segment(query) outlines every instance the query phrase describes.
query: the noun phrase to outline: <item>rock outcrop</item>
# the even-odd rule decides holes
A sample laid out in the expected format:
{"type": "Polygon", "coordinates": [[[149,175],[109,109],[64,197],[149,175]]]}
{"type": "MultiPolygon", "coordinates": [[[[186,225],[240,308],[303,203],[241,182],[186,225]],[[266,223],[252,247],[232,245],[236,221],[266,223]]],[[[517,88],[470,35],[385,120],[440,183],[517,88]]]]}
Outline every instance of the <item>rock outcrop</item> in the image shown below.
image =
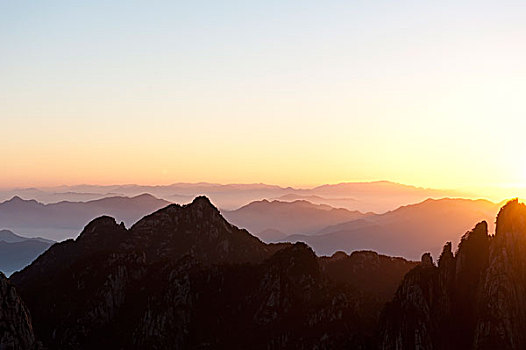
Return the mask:
{"type": "Polygon", "coordinates": [[[478,349],[526,349],[526,286],[526,206],[515,200],[503,207],[498,215],[496,232],[489,249],[489,258],[488,267],[485,274],[479,299],[478,315],[473,346],[478,349]]]}
{"type": "Polygon", "coordinates": [[[23,350],[36,349],[37,345],[33,331],[30,315],[26,307],[18,295],[14,287],[7,279],[4,274],[0,272],[0,349],[4,350],[23,350]]]}

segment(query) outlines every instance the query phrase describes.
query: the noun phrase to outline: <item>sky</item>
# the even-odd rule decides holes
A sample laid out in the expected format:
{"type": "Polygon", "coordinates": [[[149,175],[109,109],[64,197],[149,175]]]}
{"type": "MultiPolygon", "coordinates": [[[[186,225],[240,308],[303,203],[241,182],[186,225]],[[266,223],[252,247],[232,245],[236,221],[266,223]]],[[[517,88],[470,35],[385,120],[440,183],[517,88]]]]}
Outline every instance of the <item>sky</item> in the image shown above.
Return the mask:
{"type": "Polygon", "coordinates": [[[75,184],[165,184],[177,182],[264,183],[303,186],[350,181],[388,180],[425,187],[472,189],[505,195],[526,193],[526,161],[526,3],[522,1],[250,1],[12,1],[0,0],[0,187],[75,184]]]}

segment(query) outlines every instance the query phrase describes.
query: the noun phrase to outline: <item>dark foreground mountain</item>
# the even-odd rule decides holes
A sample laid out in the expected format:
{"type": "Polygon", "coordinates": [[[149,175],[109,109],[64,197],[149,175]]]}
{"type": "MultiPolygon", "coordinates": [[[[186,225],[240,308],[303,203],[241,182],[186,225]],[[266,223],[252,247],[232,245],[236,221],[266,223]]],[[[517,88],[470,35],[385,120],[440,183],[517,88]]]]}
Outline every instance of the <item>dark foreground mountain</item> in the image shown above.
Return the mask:
{"type": "Polygon", "coordinates": [[[16,196],[11,199],[0,204],[0,226],[28,236],[38,235],[50,239],[58,241],[75,236],[93,218],[103,215],[112,215],[127,225],[131,225],[144,216],[169,204],[169,202],[154,197],[148,194],[144,194],[133,197],[112,197],[84,202],[69,202],[65,201],[49,204],[45,204],[32,200],[25,200],[16,196]]]}
{"type": "Polygon", "coordinates": [[[34,335],[30,316],[26,307],[18,295],[13,285],[7,279],[0,271],[0,349],[4,350],[19,349],[37,349],[37,344],[34,335]]]}
{"type": "Polygon", "coordinates": [[[448,241],[435,265],[429,253],[423,255],[420,264],[367,251],[355,252],[349,256],[342,252],[319,258],[303,243],[267,244],[228,223],[206,198],[200,197],[187,206],[171,205],[144,218],[129,230],[108,216],[91,221],[77,239],[55,244],[27,268],[13,275],[8,283],[0,273],[0,340],[23,349],[33,348],[36,338],[52,349],[124,348],[129,349],[216,348],[340,349],[526,349],[526,206],[515,200],[504,206],[498,213],[495,236],[489,236],[487,222],[482,222],[463,236],[456,253],[448,241]],[[33,333],[28,308],[33,316],[33,333]]]}
{"type": "Polygon", "coordinates": [[[450,242],[445,245],[436,267],[428,254],[424,255],[421,264],[407,274],[394,299],[386,308],[382,318],[379,336],[380,348],[386,349],[526,349],[526,252],[526,206],[515,200],[503,207],[497,217],[496,235],[488,236],[486,223],[481,223],[463,237],[457,252],[453,255],[450,242]]]}
{"type": "Polygon", "coordinates": [[[50,348],[68,349],[123,348],[129,349],[218,348],[238,349],[255,348],[369,348],[374,346],[376,327],[384,304],[390,300],[403,277],[416,264],[402,259],[382,256],[372,252],[338,253],[329,258],[318,258],[306,244],[267,244],[228,223],[205,197],[198,197],[188,206],[171,205],[143,218],[129,230],[109,217],[101,217],[88,224],[77,239],[55,244],[27,268],[10,278],[31,311],[36,337],[50,348]]]}

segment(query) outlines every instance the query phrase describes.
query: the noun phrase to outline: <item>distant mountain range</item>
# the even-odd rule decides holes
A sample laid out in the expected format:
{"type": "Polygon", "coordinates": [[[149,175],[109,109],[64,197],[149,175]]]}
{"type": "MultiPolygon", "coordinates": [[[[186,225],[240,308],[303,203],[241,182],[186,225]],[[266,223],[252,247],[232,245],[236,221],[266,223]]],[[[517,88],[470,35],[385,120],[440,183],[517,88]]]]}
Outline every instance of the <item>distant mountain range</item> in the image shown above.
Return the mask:
{"type": "Polygon", "coordinates": [[[17,196],[0,204],[0,227],[8,229],[29,236],[39,236],[58,241],[68,238],[76,237],[85,225],[94,218],[103,215],[111,215],[130,226],[143,216],[169,204],[169,202],[154,197],[148,193],[133,197],[111,197],[85,202],[70,202],[66,201],[49,204],[45,204],[32,200],[24,200],[17,196]]]}
{"type": "Polygon", "coordinates": [[[315,204],[326,204],[334,207],[360,211],[381,213],[398,208],[403,205],[420,202],[428,198],[459,197],[471,197],[472,194],[422,188],[385,181],[375,182],[355,182],[321,186],[310,188],[302,188],[284,187],[262,184],[229,184],[225,185],[209,183],[178,183],[170,185],[150,186],[132,185],[119,185],[105,186],[91,185],[63,186],[40,188],[20,188],[0,191],[0,200],[7,200],[15,196],[33,199],[43,203],[53,203],[63,201],[88,201],[114,196],[131,197],[146,193],[170,202],[187,203],[199,195],[205,195],[219,207],[225,210],[234,210],[255,201],[266,199],[275,199],[281,201],[307,200],[315,204]]]}
{"type": "MultiPolygon", "coordinates": [[[[466,232],[472,227],[473,222],[486,221],[492,224],[501,205],[484,200],[452,199],[447,198],[438,200],[430,199],[420,203],[401,207],[393,211],[378,215],[370,215],[347,222],[327,227],[312,235],[292,235],[273,241],[305,242],[311,246],[317,254],[330,255],[337,251],[342,250],[347,252],[368,249],[395,256],[401,256],[411,259],[417,259],[423,251],[432,252],[433,256],[437,257],[445,240],[455,242],[459,232],[466,232]]],[[[489,228],[493,231],[493,223],[489,228]]]]}
{"type": "Polygon", "coordinates": [[[54,243],[53,241],[41,238],[28,238],[17,235],[8,230],[0,230],[0,272],[2,272],[8,276],[14,272],[20,270],[32,262],[37,257],[46,250],[54,243]]]}
{"type": "MultiPolygon", "coordinates": [[[[491,224],[501,205],[485,200],[474,200],[454,198],[444,198],[442,199],[428,199],[420,203],[404,206],[383,214],[364,213],[333,208],[326,205],[316,205],[304,200],[298,200],[293,202],[271,201],[264,200],[251,203],[235,211],[223,211],[223,215],[232,223],[247,230],[266,242],[307,242],[318,255],[331,255],[337,251],[374,250],[388,255],[401,256],[412,259],[418,259],[422,251],[431,251],[435,257],[439,254],[444,241],[454,241],[459,232],[467,232],[474,222],[485,220],[491,224]]],[[[493,223],[489,229],[493,231],[493,223]]]]}
{"type": "Polygon", "coordinates": [[[9,230],[0,230],[0,241],[3,241],[7,243],[14,243],[23,242],[29,240],[39,241],[45,243],[51,243],[49,244],[55,243],[55,241],[39,237],[35,237],[31,238],[20,236],[16,234],[9,230]]]}
{"type": "MultiPolygon", "coordinates": [[[[391,255],[417,259],[422,251],[431,251],[435,256],[439,253],[443,240],[453,240],[459,232],[466,232],[474,222],[486,220],[490,223],[501,205],[483,200],[455,199],[428,199],[420,203],[404,206],[383,214],[366,213],[340,208],[335,208],[325,204],[314,204],[304,200],[287,201],[263,200],[252,202],[236,210],[222,210],[222,214],[232,223],[247,230],[266,242],[307,242],[319,255],[330,255],[339,250],[350,252],[357,250],[372,250],[391,255]]],[[[143,216],[148,214],[169,204],[166,200],[156,198],[149,194],[143,194],[135,197],[111,197],[85,202],[64,202],[45,204],[32,200],[26,200],[16,197],[0,204],[0,226],[27,236],[39,236],[58,241],[77,236],[87,222],[98,216],[111,215],[129,227],[143,216]]],[[[324,187],[325,193],[333,191],[333,187],[324,187]]]]}
{"type": "Polygon", "coordinates": [[[290,234],[302,233],[304,234],[315,233],[329,225],[334,225],[366,217],[369,215],[356,211],[351,211],[341,208],[337,209],[327,205],[313,204],[304,200],[299,200],[291,202],[261,200],[253,202],[234,211],[223,211],[222,213],[227,220],[238,226],[246,229],[257,236],[262,232],[270,229],[283,232],[290,234]]]}
{"type": "MultiPolygon", "coordinates": [[[[320,186],[307,190],[299,190],[295,192],[296,194],[307,195],[315,195],[332,202],[338,206],[365,212],[370,212],[381,213],[398,208],[403,205],[417,203],[429,198],[460,197],[465,197],[454,191],[447,191],[423,188],[407,185],[399,184],[387,181],[378,181],[374,182],[367,182],[345,183],[325,185],[320,186]],[[338,202],[345,198],[344,205],[338,202]]],[[[331,204],[323,201],[319,204],[331,204]]]]}

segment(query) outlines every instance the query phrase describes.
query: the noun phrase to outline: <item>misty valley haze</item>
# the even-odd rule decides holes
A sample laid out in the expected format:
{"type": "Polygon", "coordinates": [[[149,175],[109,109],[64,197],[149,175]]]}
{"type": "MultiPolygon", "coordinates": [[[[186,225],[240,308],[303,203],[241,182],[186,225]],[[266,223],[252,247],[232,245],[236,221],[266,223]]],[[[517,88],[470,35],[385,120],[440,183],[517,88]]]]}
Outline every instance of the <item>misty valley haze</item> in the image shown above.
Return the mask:
{"type": "MultiPolygon", "coordinates": [[[[236,210],[221,209],[223,215],[231,222],[267,242],[307,242],[318,255],[332,255],[335,251],[373,250],[381,253],[413,259],[418,259],[422,251],[431,251],[436,257],[444,240],[454,240],[458,233],[467,231],[475,221],[486,220],[491,223],[500,205],[485,200],[454,199],[426,200],[392,210],[383,214],[332,207],[328,204],[310,203],[306,198],[313,200],[343,198],[338,191],[342,190],[348,199],[352,197],[353,206],[361,209],[370,207],[365,201],[382,198],[377,208],[382,208],[388,203],[399,203],[405,200],[418,200],[429,194],[438,196],[442,192],[385,182],[368,183],[352,183],[324,186],[301,191],[320,195],[290,195],[301,190],[265,185],[238,185],[182,184],[169,186],[148,187],[132,185],[124,186],[77,186],[74,191],[59,192],[65,188],[29,189],[5,191],[3,195],[14,195],[9,199],[0,203],[0,227],[27,237],[42,237],[56,241],[76,237],[86,224],[97,216],[110,215],[129,227],[142,217],[165,206],[171,202],[144,193],[135,195],[142,190],[153,189],[159,194],[173,193],[176,188],[181,193],[194,193],[198,191],[206,191],[215,195],[225,203],[250,201],[236,210]],[[85,201],[72,201],[71,196],[93,195],[98,189],[102,198],[85,201]],[[37,193],[40,199],[57,199],[56,203],[43,203],[35,200],[20,198],[37,193]],[[131,193],[133,197],[113,196],[117,191],[131,193]],[[281,192],[290,193],[273,200],[281,192]],[[268,199],[257,199],[266,194],[268,199]]],[[[21,254],[16,246],[10,245],[11,254],[21,254]]],[[[0,270],[10,274],[11,269],[0,264],[0,270]]],[[[42,250],[34,249],[34,259],[42,250]]]]}
{"type": "Polygon", "coordinates": [[[135,197],[146,193],[169,202],[182,203],[187,203],[199,195],[206,195],[223,210],[234,210],[251,202],[265,199],[291,202],[303,199],[315,204],[325,204],[333,207],[366,212],[370,211],[380,213],[398,208],[403,205],[419,202],[429,198],[458,197],[468,196],[463,192],[431,189],[399,184],[387,181],[377,181],[375,182],[350,182],[306,188],[282,187],[274,185],[260,184],[225,184],[203,183],[177,183],[170,185],[144,186],[140,185],[117,185],[109,186],[87,185],[49,187],[35,188],[17,188],[0,190],[0,200],[5,201],[17,196],[26,199],[34,199],[45,204],[63,201],[83,202],[96,200],[108,197],[135,197]]]}

